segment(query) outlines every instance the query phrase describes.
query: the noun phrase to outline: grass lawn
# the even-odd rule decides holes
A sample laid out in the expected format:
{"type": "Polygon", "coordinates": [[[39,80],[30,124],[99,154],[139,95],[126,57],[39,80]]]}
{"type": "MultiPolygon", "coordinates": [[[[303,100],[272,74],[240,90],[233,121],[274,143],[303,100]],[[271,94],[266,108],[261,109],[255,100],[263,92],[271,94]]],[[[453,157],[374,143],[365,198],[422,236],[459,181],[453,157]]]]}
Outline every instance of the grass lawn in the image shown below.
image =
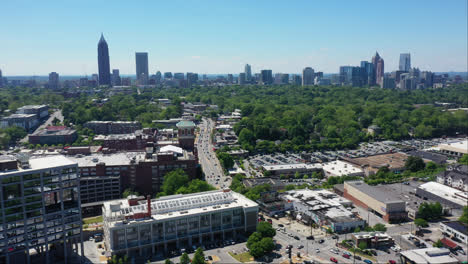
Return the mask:
{"type": "Polygon", "coordinates": [[[243,263],[248,262],[250,262],[254,260],[254,257],[249,254],[251,253],[247,252],[246,252],[238,254],[234,254],[231,252],[229,252],[230,255],[237,260],[243,263]]]}
{"type": "Polygon", "coordinates": [[[84,224],[90,224],[103,222],[103,217],[101,216],[95,216],[97,217],[84,218],[83,221],[84,224]]]}

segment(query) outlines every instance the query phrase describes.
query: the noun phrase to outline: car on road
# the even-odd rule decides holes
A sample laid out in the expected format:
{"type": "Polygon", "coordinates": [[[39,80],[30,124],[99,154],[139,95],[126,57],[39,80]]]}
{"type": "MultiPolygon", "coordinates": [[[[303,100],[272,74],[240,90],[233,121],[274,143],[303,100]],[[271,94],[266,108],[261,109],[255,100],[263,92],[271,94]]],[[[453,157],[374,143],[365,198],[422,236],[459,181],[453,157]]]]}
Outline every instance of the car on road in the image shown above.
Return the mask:
{"type": "Polygon", "coordinates": [[[332,257],[331,256],[330,261],[331,261],[335,263],[338,263],[338,260],[336,258],[332,257]]]}
{"type": "Polygon", "coordinates": [[[291,244],[286,247],[288,249],[292,249],[293,248],[293,244],[292,246],[291,244]]]}
{"type": "Polygon", "coordinates": [[[320,249],[318,247],[316,250],[316,253],[320,253],[320,249]]]}
{"type": "Polygon", "coordinates": [[[297,236],[294,236],[294,239],[299,240],[301,239],[297,236]]]}
{"type": "Polygon", "coordinates": [[[370,260],[366,259],[362,261],[365,263],[368,264],[372,264],[374,263],[370,260]]]}
{"type": "Polygon", "coordinates": [[[308,240],[314,240],[314,236],[312,235],[308,236],[305,238],[308,240]]]}
{"type": "Polygon", "coordinates": [[[324,243],[324,241],[325,240],[321,239],[317,242],[320,244],[324,243]]]}
{"type": "Polygon", "coordinates": [[[338,239],[339,238],[338,235],[334,235],[333,234],[332,239],[338,239]]]}
{"type": "Polygon", "coordinates": [[[284,225],[282,224],[278,224],[279,227],[284,227],[284,225]]]}

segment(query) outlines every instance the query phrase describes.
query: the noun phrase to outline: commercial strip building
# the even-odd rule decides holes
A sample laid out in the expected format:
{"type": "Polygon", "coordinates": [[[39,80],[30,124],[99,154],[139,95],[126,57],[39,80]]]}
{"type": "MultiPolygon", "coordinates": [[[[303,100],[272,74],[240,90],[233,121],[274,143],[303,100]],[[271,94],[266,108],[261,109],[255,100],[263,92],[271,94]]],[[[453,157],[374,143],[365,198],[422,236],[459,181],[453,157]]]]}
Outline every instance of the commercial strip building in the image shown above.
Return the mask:
{"type": "Polygon", "coordinates": [[[441,222],[439,227],[441,231],[441,232],[446,233],[451,237],[460,240],[463,244],[468,244],[468,225],[462,222],[458,221],[447,221],[445,222],[441,222]]]}
{"type": "Polygon", "coordinates": [[[105,135],[112,134],[124,134],[133,133],[137,130],[141,130],[141,123],[137,121],[89,121],[84,124],[84,127],[91,129],[95,134],[101,134],[105,135]]]}
{"type": "Polygon", "coordinates": [[[79,180],[77,164],[61,155],[56,155],[48,157],[33,159],[18,159],[11,157],[0,161],[1,170],[0,175],[0,208],[1,220],[0,229],[0,263],[52,263],[57,260],[69,263],[74,254],[78,254],[78,244],[81,244],[81,256],[83,256],[82,225],[80,206],[79,180]]]}
{"type": "Polygon", "coordinates": [[[393,238],[387,234],[382,232],[362,232],[358,233],[353,233],[352,235],[352,239],[355,243],[355,245],[359,245],[361,242],[365,242],[368,248],[383,249],[391,247],[395,243],[393,238]]]}
{"type": "Polygon", "coordinates": [[[104,224],[104,239],[106,248],[112,255],[147,256],[182,248],[187,248],[209,242],[223,241],[231,238],[235,239],[237,235],[249,233],[255,231],[257,223],[258,211],[258,205],[254,202],[235,192],[227,189],[183,195],[176,195],[168,196],[157,199],[138,200],[132,198],[105,202],[102,208],[104,224]]]}
{"type": "Polygon", "coordinates": [[[437,148],[440,151],[444,154],[454,157],[460,157],[464,155],[462,154],[468,154],[468,140],[462,140],[464,141],[459,141],[443,144],[438,145],[437,148]]]}
{"type": "Polygon", "coordinates": [[[263,177],[261,178],[246,178],[242,180],[243,185],[247,188],[252,188],[257,186],[266,184],[269,185],[271,190],[274,191],[284,190],[286,185],[286,183],[282,181],[278,178],[273,178],[263,177]]]}
{"type": "Polygon", "coordinates": [[[357,215],[350,211],[344,206],[351,206],[352,202],[331,192],[324,190],[314,190],[304,189],[302,190],[294,190],[286,192],[280,197],[286,202],[285,206],[287,210],[293,211],[296,219],[308,224],[314,223],[320,226],[328,228],[335,232],[340,233],[353,231],[357,227],[361,228],[365,227],[366,221],[362,219],[357,215]]]}
{"type": "Polygon", "coordinates": [[[407,219],[406,205],[404,201],[396,197],[391,193],[382,190],[368,185],[362,181],[346,181],[344,184],[344,197],[352,201],[356,205],[371,211],[382,217],[386,221],[390,223],[393,222],[398,222],[407,219]]]}
{"type": "Polygon", "coordinates": [[[43,144],[52,145],[56,145],[61,144],[63,145],[68,144],[72,144],[77,138],[77,134],[76,130],[68,128],[64,126],[50,126],[43,130],[39,130],[30,135],[29,135],[28,139],[30,144],[38,144],[45,145],[43,144]]]}
{"type": "Polygon", "coordinates": [[[282,175],[287,176],[293,176],[297,173],[301,174],[302,175],[307,174],[311,174],[312,172],[321,171],[322,169],[322,165],[318,163],[313,164],[297,163],[298,164],[294,164],[272,165],[263,165],[263,170],[266,171],[270,172],[270,175],[274,176],[278,176],[278,177],[282,175]]]}
{"type": "Polygon", "coordinates": [[[375,155],[366,157],[354,158],[347,158],[344,160],[360,167],[364,171],[364,175],[367,176],[377,173],[378,170],[383,167],[388,167],[390,171],[397,173],[402,172],[405,168],[405,162],[408,157],[406,154],[397,152],[399,153],[392,153],[375,155]]]}
{"type": "Polygon", "coordinates": [[[435,248],[428,248],[409,250],[400,252],[400,263],[409,264],[417,264],[421,263],[434,264],[455,264],[460,263],[458,259],[455,258],[450,255],[451,253],[449,249],[441,248],[435,248]]]}
{"type": "Polygon", "coordinates": [[[363,170],[360,168],[350,163],[343,161],[339,160],[335,160],[335,161],[328,162],[323,164],[322,167],[324,174],[326,177],[335,176],[363,176],[364,174],[363,170]]]}
{"type": "Polygon", "coordinates": [[[449,208],[461,209],[468,204],[468,193],[464,191],[458,190],[448,186],[441,184],[437,182],[428,182],[419,186],[416,190],[416,195],[424,199],[428,199],[434,201],[439,202],[449,208]]]}

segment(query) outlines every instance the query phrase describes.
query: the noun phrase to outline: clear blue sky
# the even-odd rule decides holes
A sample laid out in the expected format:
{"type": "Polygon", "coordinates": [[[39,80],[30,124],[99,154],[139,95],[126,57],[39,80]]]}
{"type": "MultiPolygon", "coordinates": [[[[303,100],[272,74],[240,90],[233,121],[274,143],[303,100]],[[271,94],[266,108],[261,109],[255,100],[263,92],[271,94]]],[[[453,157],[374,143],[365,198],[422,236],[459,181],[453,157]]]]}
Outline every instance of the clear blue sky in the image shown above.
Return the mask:
{"type": "Polygon", "coordinates": [[[308,66],[327,73],[338,72],[339,65],[359,65],[361,60],[370,60],[376,49],[385,61],[385,71],[392,71],[398,68],[399,53],[410,52],[412,57],[412,65],[424,70],[441,71],[467,71],[467,0],[355,1],[342,0],[266,1],[259,0],[249,1],[237,0],[197,1],[193,0],[147,1],[2,1],[0,20],[0,67],[4,75],[45,75],[54,70],[62,75],[74,75],[91,74],[97,72],[97,43],[102,31],[109,45],[111,69],[116,67],[124,74],[135,74],[134,52],[139,51],[149,51],[149,66],[151,74],[157,71],[212,73],[239,73],[245,63],[251,63],[254,73],[266,68],[278,72],[296,73],[308,66]]]}

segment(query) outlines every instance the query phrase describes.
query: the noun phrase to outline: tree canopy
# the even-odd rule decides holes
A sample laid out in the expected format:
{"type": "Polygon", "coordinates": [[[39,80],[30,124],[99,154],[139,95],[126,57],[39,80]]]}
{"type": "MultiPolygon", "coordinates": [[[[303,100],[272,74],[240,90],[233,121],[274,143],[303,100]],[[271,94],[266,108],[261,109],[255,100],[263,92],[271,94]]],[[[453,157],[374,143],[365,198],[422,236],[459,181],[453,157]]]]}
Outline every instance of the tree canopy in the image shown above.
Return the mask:
{"type": "Polygon", "coordinates": [[[183,169],[178,169],[165,174],[163,183],[161,187],[161,192],[157,196],[159,197],[167,195],[180,194],[187,194],[208,191],[216,189],[204,181],[197,179],[190,180],[188,176],[183,169]]]}

